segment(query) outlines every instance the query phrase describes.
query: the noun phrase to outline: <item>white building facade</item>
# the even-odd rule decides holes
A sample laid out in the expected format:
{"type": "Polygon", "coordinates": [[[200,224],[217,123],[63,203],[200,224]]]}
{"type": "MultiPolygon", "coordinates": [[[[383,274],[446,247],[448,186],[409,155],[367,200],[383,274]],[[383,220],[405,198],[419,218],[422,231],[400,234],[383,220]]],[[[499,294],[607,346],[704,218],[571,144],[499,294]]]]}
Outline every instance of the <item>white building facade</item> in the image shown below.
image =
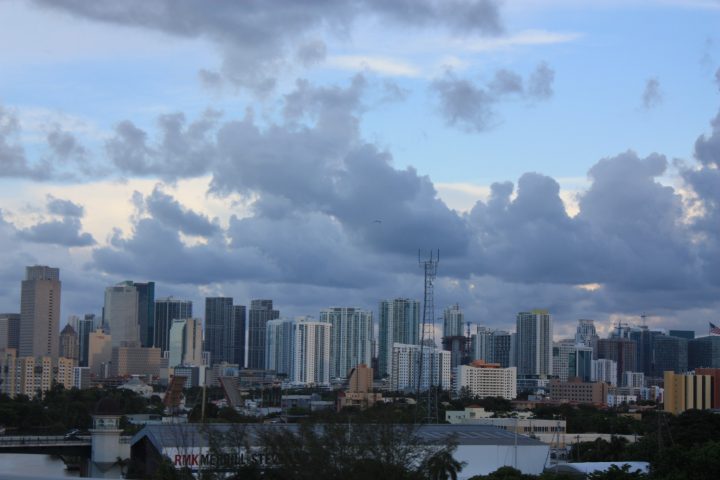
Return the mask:
{"type": "Polygon", "coordinates": [[[370,365],[372,357],[373,315],[371,311],[350,307],[333,307],[321,311],[319,321],[332,324],[330,347],[330,372],[331,378],[346,379],[351,369],[360,364],[370,365]]]}
{"type": "Polygon", "coordinates": [[[470,395],[482,398],[489,397],[502,397],[509,400],[515,399],[517,395],[516,385],[517,381],[516,367],[501,368],[498,364],[489,365],[478,362],[470,365],[462,365],[457,367],[456,372],[456,378],[454,388],[456,394],[460,395],[464,388],[470,393],[470,395]]]}
{"type": "Polygon", "coordinates": [[[439,387],[444,390],[449,390],[451,386],[451,352],[436,348],[396,343],[393,347],[392,368],[390,379],[391,389],[395,391],[414,391],[418,389],[418,382],[420,391],[427,390],[431,387],[439,387]]]}

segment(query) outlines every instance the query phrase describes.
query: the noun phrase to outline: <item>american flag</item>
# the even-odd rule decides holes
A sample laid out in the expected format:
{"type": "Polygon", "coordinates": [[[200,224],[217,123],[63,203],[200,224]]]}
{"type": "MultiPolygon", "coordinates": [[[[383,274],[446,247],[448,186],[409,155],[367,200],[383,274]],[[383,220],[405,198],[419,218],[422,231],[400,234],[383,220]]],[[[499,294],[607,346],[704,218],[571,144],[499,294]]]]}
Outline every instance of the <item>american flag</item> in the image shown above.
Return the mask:
{"type": "Polygon", "coordinates": [[[709,333],[712,335],[720,335],[720,327],[717,326],[710,322],[709,325],[710,326],[709,333]]]}

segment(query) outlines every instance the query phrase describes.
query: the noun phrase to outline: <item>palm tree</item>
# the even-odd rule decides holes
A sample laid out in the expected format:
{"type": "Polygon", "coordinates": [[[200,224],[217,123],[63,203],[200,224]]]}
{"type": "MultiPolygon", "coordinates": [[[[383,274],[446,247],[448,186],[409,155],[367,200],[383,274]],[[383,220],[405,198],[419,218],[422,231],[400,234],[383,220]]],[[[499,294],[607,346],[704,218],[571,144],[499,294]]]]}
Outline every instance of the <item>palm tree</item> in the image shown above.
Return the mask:
{"type": "Polygon", "coordinates": [[[443,449],[431,457],[427,463],[427,470],[430,480],[457,480],[458,474],[466,464],[465,462],[459,462],[453,458],[451,450],[443,449]]]}

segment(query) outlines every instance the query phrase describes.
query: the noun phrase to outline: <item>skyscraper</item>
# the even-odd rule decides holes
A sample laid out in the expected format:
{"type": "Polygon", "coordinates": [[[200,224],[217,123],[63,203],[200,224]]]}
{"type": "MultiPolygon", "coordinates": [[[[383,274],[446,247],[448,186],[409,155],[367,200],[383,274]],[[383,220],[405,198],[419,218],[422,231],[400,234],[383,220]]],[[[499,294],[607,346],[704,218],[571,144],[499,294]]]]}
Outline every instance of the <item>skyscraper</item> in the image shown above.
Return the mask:
{"type": "Polygon", "coordinates": [[[236,364],[242,368],[245,364],[245,348],[246,336],[245,332],[246,324],[246,306],[242,305],[233,305],[233,319],[231,323],[230,336],[231,340],[229,358],[229,363],[236,364]]]}
{"type": "Polygon", "coordinates": [[[151,347],[154,345],[155,321],[155,286],[154,282],[149,282],[145,283],[133,283],[138,293],[138,317],[140,341],[142,347],[151,347]]]}
{"type": "Polygon", "coordinates": [[[265,354],[267,322],[279,318],[279,311],[273,309],[273,300],[266,300],[252,300],[249,312],[248,343],[248,360],[247,367],[251,369],[265,369],[265,354]]]}
{"type": "Polygon", "coordinates": [[[584,345],[593,349],[593,353],[596,359],[597,340],[599,339],[594,324],[594,320],[590,319],[579,319],[576,330],[575,343],[584,345]]]}
{"type": "Polygon", "coordinates": [[[155,325],[153,337],[155,347],[160,348],[161,352],[169,351],[169,346],[170,330],[173,320],[181,320],[193,317],[192,301],[188,300],[183,300],[172,297],[155,299],[154,314],[155,325]]]}
{"type": "Polygon", "coordinates": [[[79,344],[77,332],[74,329],[70,324],[66,324],[60,334],[60,347],[59,356],[77,361],[79,356],[78,354],[79,344]]]}
{"type": "Polygon", "coordinates": [[[296,384],[309,385],[330,385],[330,339],[332,326],[326,322],[318,322],[302,318],[296,320],[293,324],[293,360],[291,381],[296,384]]]}
{"type": "Polygon", "coordinates": [[[379,332],[378,353],[379,375],[386,376],[391,374],[393,354],[393,344],[398,343],[409,345],[415,345],[420,343],[420,332],[421,328],[420,301],[403,298],[398,298],[393,300],[387,300],[380,302],[379,311],[379,332]]]}
{"type": "Polygon", "coordinates": [[[621,383],[623,373],[627,371],[637,372],[637,343],[627,338],[619,337],[613,337],[611,338],[598,340],[598,359],[609,359],[617,362],[617,377],[616,381],[619,386],[621,383]]]}
{"type": "Polygon", "coordinates": [[[530,312],[520,312],[517,316],[517,358],[518,376],[528,375],[533,376],[552,375],[552,323],[551,316],[547,310],[534,310],[530,312]]]}
{"type": "Polygon", "coordinates": [[[265,366],[267,370],[273,370],[279,375],[285,375],[289,377],[292,373],[293,346],[294,322],[289,319],[268,320],[266,328],[266,355],[265,366]]]}
{"type": "Polygon", "coordinates": [[[78,345],[79,365],[82,367],[88,367],[89,338],[89,334],[95,330],[95,314],[86,314],[84,318],[77,320],[78,328],[78,345]]]}
{"type": "Polygon", "coordinates": [[[140,339],[140,328],[138,315],[139,311],[139,298],[138,291],[132,281],[126,281],[113,286],[106,288],[103,312],[103,324],[106,330],[110,331],[113,347],[122,346],[138,346],[140,339]]]}
{"type": "Polygon", "coordinates": [[[59,339],[59,324],[61,301],[61,286],[59,269],[45,266],[26,267],[26,277],[21,286],[21,306],[18,349],[18,357],[33,356],[48,356],[54,359],[58,359],[59,339]]]}
{"type": "Polygon", "coordinates": [[[225,362],[231,363],[229,358],[230,354],[229,349],[232,339],[229,335],[231,329],[230,326],[233,319],[233,297],[209,297],[205,299],[205,350],[210,352],[211,359],[211,363],[214,364],[225,362]]]}
{"type": "Polygon", "coordinates": [[[688,342],[688,366],[690,370],[694,370],[699,367],[710,368],[720,368],[720,335],[710,335],[693,339],[688,342]]]}
{"type": "Polygon", "coordinates": [[[418,345],[409,345],[395,343],[393,347],[393,359],[391,363],[392,369],[390,376],[391,391],[416,391],[418,387],[422,391],[427,390],[431,387],[439,387],[447,391],[451,385],[451,352],[435,348],[426,347],[422,348],[418,345]],[[422,361],[422,369],[419,367],[422,361]]]}
{"type": "Polygon", "coordinates": [[[653,376],[657,378],[663,377],[665,371],[672,371],[676,373],[684,373],[688,371],[688,340],[684,338],[662,335],[654,336],[653,349],[653,376]]]}
{"type": "Polygon", "coordinates": [[[203,366],[203,360],[202,352],[203,346],[201,324],[200,319],[184,319],[180,320],[173,320],[170,333],[170,343],[168,359],[168,367],[176,367],[180,365],[187,366],[203,366]]]}
{"type": "Polygon", "coordinates": [[[464,336],[464,313],[460,308],[458,304],[445,308],[443,317],[444,321],[443,328],[443,338],[447,337],[464,336]]]}
{"type": "Polygon", "coordinates": [[[332,324],[330,347],[330,376],[334,379],[339,378],[346,379],[351,369],[360,364],[369,364],[372,356],[373,319],[371,311],[363,310],[358,308],[332,307],[321,311],[319,321],[332,324]]]}

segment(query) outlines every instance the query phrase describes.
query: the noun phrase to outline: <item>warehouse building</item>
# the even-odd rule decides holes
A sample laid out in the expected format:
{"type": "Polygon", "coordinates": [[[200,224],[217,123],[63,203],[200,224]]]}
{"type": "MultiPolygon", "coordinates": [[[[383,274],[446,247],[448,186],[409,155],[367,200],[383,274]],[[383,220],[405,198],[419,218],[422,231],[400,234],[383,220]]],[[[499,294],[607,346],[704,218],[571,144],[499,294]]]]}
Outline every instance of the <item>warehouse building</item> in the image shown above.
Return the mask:
{"type": "MultiPolygon", "coordinates": [[[[233,466],[240,466],[249,459],[272,469],[272,459],[262,453],[260,449],[252,446],[262,432],[268,429],[285,429],[295,432],[299,425],[249,424],[245,425],[215,424],[187,424],[183,425],[148,425],[134,436],[131,442],[131,461],[144,477],[151,477],[165,457],[178,469],[187,467],[196,473],[205,466],[215,465],[219,462],[233,466]],[[211,453],[209,438],[215,433],[219,435],[225,434],[239,428],[244,429],[242,433],[249,451],[224,455],[221,460],[211,453]]],[[[503,466],[511,466],[529,474],[539,474],[543,471],[550,447],[537,440],[521,435],[513,434],[494,427],[481,425],[421,425],[415,433],[425,443],[443,446],[452,441],[458,443],[453,458],[466,464],[458,478],[462,480],[477,475],[490,473],[503,466]]]]}

